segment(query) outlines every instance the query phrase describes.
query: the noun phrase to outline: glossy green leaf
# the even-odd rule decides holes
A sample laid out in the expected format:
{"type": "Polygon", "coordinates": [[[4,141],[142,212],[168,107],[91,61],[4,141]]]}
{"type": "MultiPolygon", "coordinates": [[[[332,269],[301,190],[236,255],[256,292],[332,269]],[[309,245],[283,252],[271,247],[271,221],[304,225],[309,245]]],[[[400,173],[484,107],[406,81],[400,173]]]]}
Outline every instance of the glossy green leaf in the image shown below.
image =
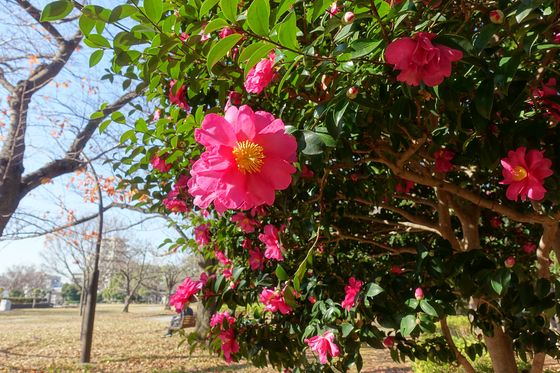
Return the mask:
{"type": "Polygon", "coordinates": [[[59,20],[65,18],[69,14],[70,14],[73,9],[73,5],[72,1],[66,0],[55,1],[50,3],[46,5],[41,14],[41,18],[40,19],[42,22],[59,20]]]}
{"type": "Polygon", "coordinates": [[[428,301],[424,300],[421,300],[420,303],[420,308],[427,314],[431,316],[437,317],[438,315],[438,314],[434,307],[431,306],[428,301]]]}
{"type": "Polygon", "coordinates": [[[162,0],[144,0],[144,10],[147,17],[155,24],[156,24],[160,21],[163,11],[163,4],[162,0]]]}
{"type": "Polygon", "coordinates": [[[222,39],[215,44],[209,52],[207,58],[207,67],[210,72],[212,67],[229,52],[242,37],[241,34],[234,33],[222,39]]]}
{"type": "Polygon", "coordinates": [[[209,12],[212,8],[218,4],[219,0],[205,0],[202,4],[200,8],[199,14],[199,18],[201,18],[207,16],[209,12]]]}
{"type": "Polygon", "coordinates": [[[109,42],[104,36],[97,34],[89,34],[84,40],[85,43],[90,46],[94,48],[100,48],[98,47],[107,48],[111,48],[111,46],[109,42]]]}
{"type": "Polygon", "coordinates": [[[291,13],[285,21],[279,26],[278,31],[278,39],[280,43],[284,46],[295,50],[299,49],[299,45],[297,39],[297,33],[298,29],[296,23],[296,18],[295,13],[291,13]]]}
{"type": "Polygon", "coordinates": [[[98,49],[100,50],[96,50],[90,55],[89,62],[89,66],[92,67],[98,64],[101,60],[104,54],[104,50],[102,49],[98,49]]]}
{"type": "Polygon", "coordinates": [[[482,82],[477,89],[475,99],[475,106],[477,111],[482,117],[486,119],[490,119],[494,100],[494,83],[493,79],[489,79],[482,82]]]}
{"type": "Polygon", "coordinates": [[[416,316],[415,314],[409,314],[411,315],[407,315],[401,319],[400,326],[400,331],[403,336],[406,337],[408,336],[413,332],[417,325],[416,316]]]}
{"type": "Polygon", "coordinates": [[[289,277],[287,273],[284,269],[280,264],[278,264],[275,271],[276,277],[281,281],[286,281],[289,277]]]}
{"type": "Polygon", "coordinates": [[[247,22],[251,30],[258,35],[264,36],[268,36],[269,26],[270,9],[270,5],[268,0],[253,0],[247,12],[247,22]]]}
{"type": "Polygon", "coordinates": [[[226,18],[230,21],[235,23],[237,19],[237,14],[238,0],[220,0],[219,3],[223,13],[226,18]]]}

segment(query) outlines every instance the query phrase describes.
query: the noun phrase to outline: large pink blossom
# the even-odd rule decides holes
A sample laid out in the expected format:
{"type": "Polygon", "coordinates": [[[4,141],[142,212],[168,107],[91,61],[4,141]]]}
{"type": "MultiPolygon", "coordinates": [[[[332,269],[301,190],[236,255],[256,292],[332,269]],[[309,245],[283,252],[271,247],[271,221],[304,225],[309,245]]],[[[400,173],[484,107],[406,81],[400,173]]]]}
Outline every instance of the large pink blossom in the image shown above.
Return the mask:
{"type": "Polygon", "coordinates": [[[232,264],[232,262],[222,251],[218,250],[215,251],[215,256],[222,265],[227,266],[232,264]]]}
{"type": "Polygon", "coordinates": [[[239,352],[239,345],[235,338],[235,332],[233,328],[229,328],[220,332],[219,337],[221,341],[221,348],[224,354],[224,358],[226,362],[230,363],[232,360],[232,354],[239,352]]]}
{"type": "Polygon", "coordinates": [[[258,249],[249,249],[249,258],[248,260],[251,270],[255,271],[256,270],[262,271],[264,268],[264,260],[265,260],[262,252],[258,249]]]}
{"type": "Polygon", "coordinates": [[[236,223],[237,223],[238,227],[242,229],[244,233],[251,233],[255,231],[255,226],[259,225],[258,224],[254,219],[245,214],[240,212],[234,215],[231,220],[236,223]]]}
{"type": "Polygon", "coordinates": [[[201,281],[194,281],[190,278],[188,276],[178,287],[175,293],[171,296],[169,301],[169,305],[175,307],[176,312],[181,312],[186,304],[192,301],[193,296],[197,294],[202,288],[203,284],[201,281]]]}
{"type": "Polygon", "coordinates": [[[228,310],[224,311],[215,313],[211,318],[210,323],[210,327],[214,327],[218,325],[219,325],[221,329],[224,329],[224,321],[227,321],[227,326],[232,326],[233,324],[236,320],[234,316],[231,316],[228,310]]]}
{"type": "Polygon", "coordinates": [[[209,230],[209,225],[207,224],[202,224],[194,228],[194,234],[196,243],[201,247],[206,245],[210,242],[211,238],[209,230]]]}
{"type": "Polygon", "coordinates": [[[176,79],[169,82],[169,100],[171,104],[174,104],[186,111],[190,111],[190,107],[187,102],[186,97],[187,99],[186,92],[187,86],[183,85],[173,94],[173,88],[176,83],[176,79]]]}
{"type": "Polygon", "coordinates": [[[545,111],[547,116],[551,117],[556,122],[560,121],[560,103],[557,102],[560,100],[560,95],[556,88],[556,78],[551,78],[539,88],[532,91],[533,98],[535,103],[539,103],[543,107],[545,111]],[[555,98],[557,101],[551,100],[551,98],[555,98]]]}
{"type": "Polygon", "coordinates": [[[523,202],[528,196],[529,199],[538,201],[544,198],[546,191],[543,185],[544,179],[552,175],[553,171],[550,168],[552,164],[551,160],[543,156],[544,151],[532,150],[527,151],[526,147],[520,147],[513,151],[508,151],[508,157],[501,160],[502,168],[502,173],[504,180],[500,181],[500,184],[509,185],[506,192],[506,197],[516,202],[519,196],[523,202]]]}
{"type": "Polygon", "coordinates": [[[319,354],[319,359],[322,364],[326,364],[328,360],[329,354],[331,358],[332,357],[336,357],[340,355],[340,351],[338,347],[334,342],[334,334],[330,331],[325,331],[322,335],[318,335],[304,340],[313,351],[319,354]]]}
{"type": "Polygon", "coordinates": [[[272,288],[270,289],[263,289],[259,297],[259,301],[265,306],[266,311],[274,312],[278,311],[284,315],[288,314],[293,310],[285,301],[283,293],[278,290],[272,288]]]}
{"type": "Polygon", "coordinates": [[[268,259],[274,259],[278,261],[283,261],[282,246],[279,239],[278,229],[274,225],[269,224],[264,227],[264,233],[259,234],[259,240],[266,245],[266,249],[264,255],[268,259]]]}
{"type": "Polygon", "coordinates": [[[211,113],[204,118],[201,129],[195,130],[195,137],[198,142],[206,147],[205,151],[192,167],[191,172],[192,177],[189,181],[189,193],[194,196],[194,204],[205,209],[212,201],[217,211],[222,212],[228,209],[248,209],[265,204],[272,205],[275,199],[275,190],[285,190],[291,183],[291,174],[296,171],[292,164],[296,159],[297,142],[293,136],[285,133],[285,127],[282,120],[274,118],[272,114],[260,111],[255,113],[248,105],[239,107],[230,107],[224,117],[211,113]]]}
{"type": "Polygon", "coordinates": [[[394,65],[395,69],[400,70],[397,80],[414,86],[418,86],[422,82],[428,86],[436,86],[442,83],[445,77],[449,77],[451,73],[452,62],[460,60],[464,55],[461,51],[437,44],[433,44],[431,40],[435,38],[437,34],[421,32],[411,37],[406,37],[395,40],[388,45],[385,52],[386,61],[390,64],[394,65]]]}
{"type": "Polygon", "coordinates": [[[356,303],[356,298],[361,289],[363,282],[355,279],[354,277],[350,277],[348,285],[344,287],[345,293],[345,297],[342,303],[342,307],[349,311],[356,303]]]}
{"type": "Polygon", "coordinates": [[[259,62],[248,72],[244,85],[245,88],[248,93],[253,93],[257,94],[261,93],[272,80],[274,76],[274,72],[273,68],[275,57],[274,53],[271,53],[267,58],[263,59],[259,62]]]}

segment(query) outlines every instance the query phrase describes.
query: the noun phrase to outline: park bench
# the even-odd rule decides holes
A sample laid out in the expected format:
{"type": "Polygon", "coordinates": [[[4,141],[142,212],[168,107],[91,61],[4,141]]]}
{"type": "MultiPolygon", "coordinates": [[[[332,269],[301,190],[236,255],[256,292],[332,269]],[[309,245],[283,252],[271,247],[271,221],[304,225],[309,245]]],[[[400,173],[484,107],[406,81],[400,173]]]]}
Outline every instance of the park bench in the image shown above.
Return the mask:
{"type": "Polygon", "coordinates": [[[181,329],[190,327],[194,327],[195,325],[196,318],[192,308],[188,307],[179,314],[173,317],[170,324],[169,331],[176,331],[181,329]]]}

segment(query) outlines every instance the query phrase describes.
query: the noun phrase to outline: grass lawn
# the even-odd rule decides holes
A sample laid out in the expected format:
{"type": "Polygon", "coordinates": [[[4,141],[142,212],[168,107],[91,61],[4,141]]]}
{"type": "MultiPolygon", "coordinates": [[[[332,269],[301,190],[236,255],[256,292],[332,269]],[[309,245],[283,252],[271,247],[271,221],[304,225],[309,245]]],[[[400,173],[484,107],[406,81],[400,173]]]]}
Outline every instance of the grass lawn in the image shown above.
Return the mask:
{"type": "MultiPolygon", "coordinates": [[[[120,313],[122,305],[98,305],[96,317],[91,368],[86,369],[78,363],[80,354],[80,319],[77,308],[63,309],[27,309],[0,313],[0,372],[75,372],[79,371],[100,372],[238,372],[274,372],[274,370],[257,369],[247,364],[240,363],[227,365],[219,356],[211,355],[206,351],[195,351],[193,355],[189,355],[187,346],[178,347],[179,337],[165,338],[164,335],[172,313],[163,311],[163,307],[159,305],[131,305],[129,314],[120,313]]],[[[386,351],[364,349],[364,372],[411,372],[406,366],[395,364],[390,360],[386,351]]]]}

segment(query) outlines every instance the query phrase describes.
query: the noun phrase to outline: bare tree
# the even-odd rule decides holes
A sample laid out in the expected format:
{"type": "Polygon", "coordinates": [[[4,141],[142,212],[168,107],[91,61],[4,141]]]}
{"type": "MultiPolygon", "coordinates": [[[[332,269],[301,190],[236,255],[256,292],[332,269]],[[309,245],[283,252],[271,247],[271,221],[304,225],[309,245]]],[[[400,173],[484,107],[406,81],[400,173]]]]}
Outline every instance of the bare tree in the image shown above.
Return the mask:
{"type": "MultiPolygon", "coordinates": [[[[73,16],[56,23],[40,21],[40,9],[27,0],[2,1],[3,27],[11,30],[0,35],[0,93],[7,98],[6,102],[0,102],[0,113],[5,113],[6,121],[1,123],[5,126],[0,135],[3,140],[0,150],[0,236],[2,236],[7,225],[20,205],[21,200],[33,190],[55,178],[75,171],[85,166],[85,160],[82,153],[91,142],[101,123],[109,116],[122,108],[139,94],[130,92],[116,98],[95,115],[91,116],[99,103],[90,103],[91,112],[85,114],[72,96],[65,100],[57,98],[56,92],[38,96],[38,92],[50,89],[51,83],[62,86],[71,84],[66,80],[72,80],[78,90],[84,79],[75,68],[84,68],[71,62],[79,49],[83,36],[78,29],[73,16]],[[37,110],[54,106],[60,109],[58,116],[37,110]],[[57,138],[50,135],[55,123],[63,134],[57,138]],[[35,155],[32,170],[26,173],[25,168],[31,155],[35,155]],[[49,101],[47,106],[37,103],[46,96],[49,101]],[[39,136],[41,141],[30,141],[39,136]]],[[[97,88],[89,86],[85,96],[89,98],[99,96],[97,88]]],[[[100,155],[106,150],[107,144],[100,143],[105,149],[95,148],[95,154],[100,155]]],[[[118,143],[113,140],[110,147],[118,143]]]]}
{"type": "Polygon", "coordinates": [[[43,290],[48,287],[49,276],[44,272],[39,270],[34,266],[20,265],[16,265],[7,269],[4,273],[0,274],[0,286],[6,290],[14,291],[18,291],[22,293],[33,293],[34,288],[43,290]]]}

